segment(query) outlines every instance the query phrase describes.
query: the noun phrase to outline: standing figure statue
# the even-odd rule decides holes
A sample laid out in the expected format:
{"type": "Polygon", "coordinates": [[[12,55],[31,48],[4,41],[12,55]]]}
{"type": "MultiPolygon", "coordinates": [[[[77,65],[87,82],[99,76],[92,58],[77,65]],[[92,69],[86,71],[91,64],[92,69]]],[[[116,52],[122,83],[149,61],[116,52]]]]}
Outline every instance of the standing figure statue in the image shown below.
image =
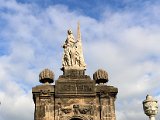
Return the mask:
{"type": "Polygon", "coordinates": [[[86,64],[84,62],[83,54],[82,50],[82,46],[80,34],[80,30],[77,31],[79,31],[78,35],[79,37],[75,40],[72,32],[70,28],[67,32],[67,37],[63,46],[64,50],[63,58],[62,60],[62,64],[64,69],[82,69],[82,70],[86,68],[86,64]]]}
{"type": "Polygon", "coordinates": [[[62,62],[63,66],[71,66],[70,57],[69,49],[66,47],[64,47],[64,53],[62,62]]]}
{"type": "Polygon", "coordinates": [[[68,34],[67,38],[65,42],[65,45],[72,47],[74,47],[75,42],[73,34],[70,28],[67,32],[68,34]]]}
{"type": "Polygon", "coordinates": [[[63,66],[73,66],[74,64],[74,59],[75,45],[76,41],[75,43],[74,37],[71,30],[70,29],[66,32],[68,33],[67,38],[64,45],[63,46],[64,50],[63,61],[62,59],[63,63],[63,66]]]}

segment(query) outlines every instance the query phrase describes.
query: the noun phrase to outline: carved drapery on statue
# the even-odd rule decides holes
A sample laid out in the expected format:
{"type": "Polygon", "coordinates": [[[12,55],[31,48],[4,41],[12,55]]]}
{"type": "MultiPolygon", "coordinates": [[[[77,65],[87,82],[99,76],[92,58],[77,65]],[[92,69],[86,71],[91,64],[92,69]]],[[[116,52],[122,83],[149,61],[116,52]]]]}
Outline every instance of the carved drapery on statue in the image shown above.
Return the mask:
{"type": "Polygon", "coordinates": [[[86,65],[84,61],[82,49],[81,37],[80,32],[80,27],[78,23],[78,31],[77,40],[75,41],[72,31],[69,29],[67,33],[68,33],[67,38],[63,46],[64,50],[64,52],[62,61],[62,65],[63,67],[61,68],[68,70],[66,69],[70,69],[85,70],[86,69],[86,65]]]}

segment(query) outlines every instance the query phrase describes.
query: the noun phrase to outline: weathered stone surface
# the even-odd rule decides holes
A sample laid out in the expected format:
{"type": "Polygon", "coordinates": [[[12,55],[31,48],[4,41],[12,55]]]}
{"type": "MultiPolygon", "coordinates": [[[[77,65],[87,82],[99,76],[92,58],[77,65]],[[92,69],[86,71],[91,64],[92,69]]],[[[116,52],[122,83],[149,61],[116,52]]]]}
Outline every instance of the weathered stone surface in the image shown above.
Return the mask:
{"type": "Polygon", "coordinates": [[[112,93],[116,95],[118,93],[118,89],[117,88],[113,86],[102,85],[98,85],[94,88],[96,88],[96,92],[110,93],[112,93]]]}
{"type": "Polygon", "coordinates": [[[37,86],[32,89],[33,93],[33,98],[35,102],[35,120],[66,120],[72,120],[76,119],[85,120],[114,120],[116,119],[115,110],[115,104],[114,104],[118,90],[118,89],[112,86],[102,85],[101,84],[97,85],[96,85],[94,80],[91,80],[89,76],[82,74],[84,75],[61,75],[54,85],[41,85],[37,86]]]}
{"type": "Polygon", "coordinates": [[[44,69],[39,75],[39,80],[41,83],[45,83],[45,84],[49,83],[53,83],[54,79],[54,74],[51,70],[47,69],[44,69]]]}
{"type": "MultiPolygon", "coordinates": [[[[118,92],[118,89],[112,86],[108,86],[104,84],[98,84],[101,83],[105,83],[108,79],[108,75],[105,71],[101,70],[96,73],[94,79],[96,80],[92,80],[89,75],[85,75],[85,71],[86,67],[84,61],[82,51],[80,29],[78,25],[78,35],[77,42],[75,42],[74,37],[69,29],[67,39],[64,45],[63,68],[62,66],[63,75],[59,76],[58,80],[55,81],[55,85],[47,84],[40,85],[33,87],[32,91],[33,95],[33,99],[35,104],[35,111],[34,120],[116,120],[115,109],[115,102],[116,96],[118,92]],[[66,50],[71,49],[77,49],[74,47],[78,47],[77,51],[82,59],[79,59],[81,64],[75,63],[75,56],[71,56],[74,58],[73,61],[70,55],[69,58],[65,58],[65,54],[68,54],[66,50]]],[[[47,70],[43,70],[40,75],[40,82],[45,83],[51,83],[53,79],[53,75],[51,71],[47,70]]]]}
{"type": "Polygon", "coordinates": [[[42,84],[44,85],[39,85],[35,87],[32,88],[33,98],[35,105],[35,109],[34,120],[54,120],[54,116],[55,118],[54,114],[55,110],[54,112],[54,104],[55,106],[54,100],[55,92],[54,85],[50,85],[42,84]]]}
{"type": "Polygon", "coordinates": [[[104,70],[101,69],[97,70],[93,75],[93,79],[97,82],[95,83],[101,84],[102,83],[103,84],[107,82],[108,82],[108,73],[104,70]]]}
{"type": "Polygon", "coordinates": [[[83,76],[85,77],[76,77],[78,78],[73,77],[65,78],[65,77],[63,78],[61,77],[57,80],[55,86],[56,84],[56,95],[67,95],[71,96],[71,95],[75,96],[76,94],[76,96],[81,95],[81,96],[94,95],[95,93],[95,82],[88,77],[86,76],[87,77],[83,76]]]}

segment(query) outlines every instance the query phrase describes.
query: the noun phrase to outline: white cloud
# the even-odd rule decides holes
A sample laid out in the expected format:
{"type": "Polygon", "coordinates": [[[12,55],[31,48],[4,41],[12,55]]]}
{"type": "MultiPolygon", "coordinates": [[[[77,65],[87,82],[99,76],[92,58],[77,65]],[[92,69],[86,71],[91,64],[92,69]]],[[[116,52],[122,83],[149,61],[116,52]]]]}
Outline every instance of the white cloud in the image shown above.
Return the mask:
{"type": "MultiPolygon", "coordinates": [[[[26,120],[33,119],[34,115],[33,117],[34,109],[34,104],[31,98],[32,97],[31,92],[30,90],[29,93],[30,94],[26,94],[16,95],[20,93],[19,92],[17,89],[17,94],[15,93],[11,95],[9,95],[4,92],[0,92],[1,105],[1,109],[0,110],[1,114],[0,119],[3,120],[8,120],[12,118],[12,119],[17,120],[23,120],[21,119],[26,120]]],[[[12,88],[14,87],[12,86],[11,86],[12,88]]]]}
{"type": "Polygon", "coordinates": [[[159,87],[160,83],[159,79],[160,73],[159,69],[160,63],[160,55],[159,57],[160,49],[159,45],[160,43],[160,24],[156,22],[159,18],[155,12],[159,7],[156,5],[146,6],[143,11],[121,12],[105,11],[102,17],[99,21],[87,16],[81,14],[77,11],[69,11],[67,7],[61,5],[51,6],[42,10],[37,5],[27,4],[21,4],[14,1],[6,1],[0,0],[0,7],[8,9],[11,12],[1,12],[0,15],[6,22],[5,27],[0,31],[0,36],[9,43],[6,49],[9,51],[8,54],[0,56],[0,100],[2,103],[0,111],[1,114],[0,119],[8,120],[10,119],[21,120],[25,118],[26,120],[33,119],[33,113],[34,107],[32,99],[31,90],[32,87],[38,84],[38,74],[42,69],[47,67],[52,69],[55,72],[57,80],[58,75],[62,74],[60,70],[61,62],[62,48],[60,48],[66,37],[66,30],[71,27],[76,34],[76,24],[78,20],[81,22],[81,27],[85,58],[87,65],[87,72],[92,78],[92,75],[97,69],[102,67],[108,71],[110,80],[108,84],[113,85],[119,88],[119,91],[116,104],[117,112],[117,120],[126,120],[124,119],[137,120],[143,119],[146,117],[143,112],[142,107],[142,102],[148,93],[159,99],[160,92],[159,87]],[[148,13],[146,17],[146,12],[148,13]]]}

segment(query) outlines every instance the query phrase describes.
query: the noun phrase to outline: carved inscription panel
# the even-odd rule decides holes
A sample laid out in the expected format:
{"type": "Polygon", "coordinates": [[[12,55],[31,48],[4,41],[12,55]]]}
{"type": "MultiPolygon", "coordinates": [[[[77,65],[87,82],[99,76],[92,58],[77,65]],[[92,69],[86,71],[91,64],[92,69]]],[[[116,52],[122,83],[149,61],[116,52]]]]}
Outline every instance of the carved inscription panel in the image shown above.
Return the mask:
{"type": "Polygon", "coordinates": [[[57,85],[58,83],[57,87],[56,92],[60,94],[66,94],[64,93],[69,94],[94,94],[94,83],[92,82],[84,83],[80,82],[82,83],[73,82],[65,84],[67,83],[65,82],[58,82],[57,85]]]}

